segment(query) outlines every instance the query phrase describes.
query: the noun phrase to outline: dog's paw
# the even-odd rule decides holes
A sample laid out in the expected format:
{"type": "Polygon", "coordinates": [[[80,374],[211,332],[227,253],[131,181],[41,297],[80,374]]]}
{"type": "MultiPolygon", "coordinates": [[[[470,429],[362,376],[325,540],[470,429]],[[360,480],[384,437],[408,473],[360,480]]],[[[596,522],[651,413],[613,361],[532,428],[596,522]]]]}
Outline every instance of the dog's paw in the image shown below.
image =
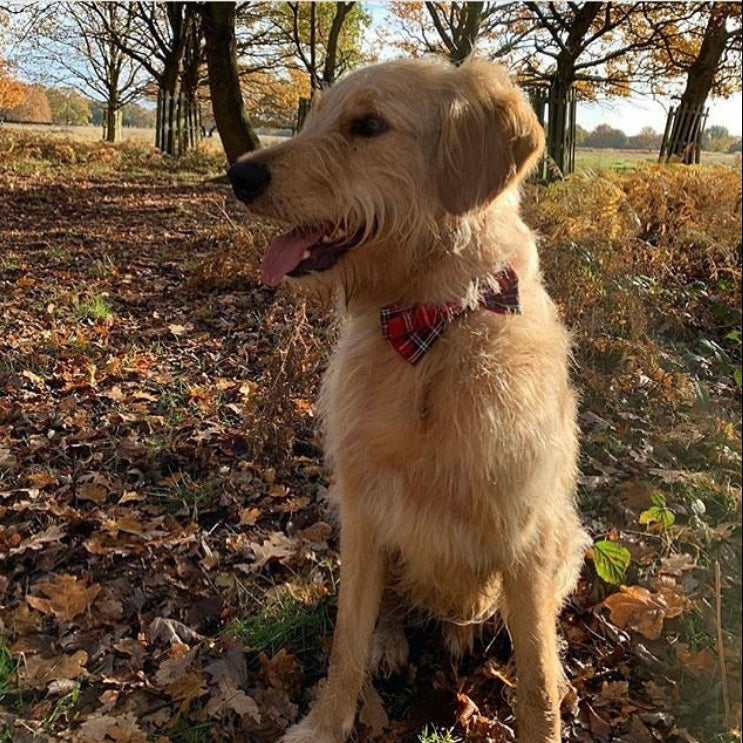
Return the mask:
{"type": "Polygon", "coordinates": [[[409,650],[408,642],[401,623],[393,625],[377,627],[373,636],[373,642],[370,660],[370,667],[377,676],[388,678],[393,674],[398,672],[407,665],[409,650]]]}

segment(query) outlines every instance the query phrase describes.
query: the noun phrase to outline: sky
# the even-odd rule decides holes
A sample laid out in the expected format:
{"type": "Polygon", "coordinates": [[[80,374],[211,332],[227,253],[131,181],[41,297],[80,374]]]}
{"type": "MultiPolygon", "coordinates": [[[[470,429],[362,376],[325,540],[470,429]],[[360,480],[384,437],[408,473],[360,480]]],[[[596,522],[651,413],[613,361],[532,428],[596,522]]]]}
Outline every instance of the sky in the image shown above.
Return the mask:
{"type": "MultiPolygon", "coordinates": [[[[650,96],[636,96],[627,98],[616,98],[593,102],[578,102],[576,116],[577,124],[590,131],[594,129],[598,124],[605,123],[622,130],[629,136],[636,134],[645,126],[650,126],[657,132],[663,133],[669,107],[673,102],[668,99],[655,99],[650,96]]],[[[739,92],[728,99],[715,98],[708,100],[709,117],[706,126],[719,125],[726,127],[732,135],[740,136],[743,128],[743,97],[739,92]]]]}
{"type": "MultiPolygon", "coordinates": [[[[618,97],[590,102],[579,102],[577,108],[577,123],[589,132],[600,124],[608,124],[623,131],[630,136],[638,133],[643,127],[650,126],[657,132],[662,132],[665,126],[668,110],[673,103],[670,99],[636,95],[625,98],[618,97]]],[[[733,136],[740,136],[743,129],[743,96],[738,93],[727,99],[709,99],[708,104],[709,116],[706,126],[717,125],[725,126],[733,136]]],[[[22,77],[54,84],[49,78],[49,72],[41,69],[32,61],[34,55],[20,54],[15,58],[20,63],[18,71],[22,77]]],[[[386,3],[370,2],[366,6],[372,17],[372,26],[390,29],[391,21],[386,3]]],[[[388,35],[386,47],[380,57],[385,58],[399,56],[388,35]]],[[[18,48],[12,51],[12,47],[6,51],[22,52],[18,48]]],[[[5,40],[0,38],[0,45],[5,40]]]]}

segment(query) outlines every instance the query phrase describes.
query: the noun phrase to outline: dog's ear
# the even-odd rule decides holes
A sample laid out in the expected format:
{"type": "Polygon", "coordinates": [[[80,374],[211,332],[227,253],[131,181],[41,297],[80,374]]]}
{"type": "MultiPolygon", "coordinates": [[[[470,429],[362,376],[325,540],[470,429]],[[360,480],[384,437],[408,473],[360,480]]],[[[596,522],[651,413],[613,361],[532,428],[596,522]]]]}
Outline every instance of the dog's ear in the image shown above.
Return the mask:
{"type": "Polygon", "coordinates": [[[486,204],[507,187],[523,178],[535,165],[544,145],[544,133],[532,108],[519,89],[510,82],[504,68],[482,60],[470,60],[451,72],[450,85],[442,113],[441,134],[435,159],[437,192],[442,205],[450,213],[461,214],[486,204]]]}

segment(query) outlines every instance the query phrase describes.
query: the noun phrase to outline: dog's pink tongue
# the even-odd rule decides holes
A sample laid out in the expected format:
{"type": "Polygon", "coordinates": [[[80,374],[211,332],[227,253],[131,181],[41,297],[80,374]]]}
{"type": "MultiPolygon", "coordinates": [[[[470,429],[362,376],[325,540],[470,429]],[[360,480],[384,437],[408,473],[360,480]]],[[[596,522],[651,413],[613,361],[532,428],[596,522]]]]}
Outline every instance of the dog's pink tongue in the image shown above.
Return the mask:
{"type": "Polygon", "coordinates": [[[271,243],[263,259],[261,269],[261,277],[263,282],[272,286],[278,285],[286,274],[293,270],[301,262],[304,252],[319,240],[322,236],[323,232],[319,230],[309,233],[303,233],[295,230],[276,236],[271,243]]]}

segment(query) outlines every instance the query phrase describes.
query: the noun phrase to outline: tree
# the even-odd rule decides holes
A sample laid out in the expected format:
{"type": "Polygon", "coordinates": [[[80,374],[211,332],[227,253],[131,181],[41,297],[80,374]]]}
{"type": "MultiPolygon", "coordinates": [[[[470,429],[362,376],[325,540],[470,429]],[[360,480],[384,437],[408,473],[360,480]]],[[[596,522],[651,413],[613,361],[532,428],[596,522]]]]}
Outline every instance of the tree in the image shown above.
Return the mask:
{"type": "MultiPolygon", "coordinates": [[[[183,2],[153,3],[141,2],[91,3],[100,10],[99,17],[108,36],[114,45],[148,71],[156,83],[158,94],[158,110],[156,130],[156,146],[169,154],[178,154],[195,142],[184,125],[186,111],[196,109],[195,90],[191,86],[182,87],[182,72],[188,46],[199,42],[199,37],[193,27],[197,20],[197,9],[195,4],[183,2]],[[109,6],[118,6],[131,12],[130,22],[125,26],[115,26],[101,10],[109,6]]],[[[198,49],[192,49],[189,53],[198,58],[198,49]]]]}
{"type": "Polygon", "coordinates": [[[205,46],[212,106],[215,120],[228,161],[232,163],[243,153],[257,149],[260,145],[259,140],[253,128],[244,106],[240,84],[236,44],[236,3],[210,2],[204,4],[200,10],[206,42],[205,46]]]}
{"type": "Polygon", "coordinates": [[[635,17],[645,11],[644,4],[625,4],[592,2],[563,4],[526,2],[525,9],[531,16],[537,30],[530,38],[536,54],[527,60],[526,77],[534,81],[545,81],[549,87],[549,119],[547,137],[549,155],[561,171],[566,169],[569,145],[567,133],[569,101],[572,87],[576,84],[583,94],[593,94],[602,87],[612,93],[628,93],[633,79],[634,67],[630,65],[620,66],[619,62],[637,54],[652,44],[656,30],[646,26],[638,27],[635,17]],[[626,33],[618,37],[621,29],[626,33]]]}
{"type": "Polygon", "coordinates": [[[154,128],[156,123],[156,113],[154,109],[149,108],[137,103],[130,103],[122,108],[122,123],[124,127],[150,128],[154,128]]]}
{"type": "Polygon", "coordinates": [[[46,92],[51,112],[51,119],[53,123],[68,126],[84,125],[90,123],[91,113],[89,101],[73,88],[66,88],[48,88],[46,92]]]}
{"type": "Polygon", "coordinates": [[[417,56],[420,52],[443,56],[458,65],[474,51],[492,58],[504,57],[518,48],[528,34],[532,27],[522,14],[518,14],[518,4],[495,2],[394,2],[390,8],[403,38],[403,48],[407,53],[417,56]]]}
{"type": "Polygon", "coordinates": [[[639,133],[628,137],[627,144],[628,148],[632,149],[649,150],[657,149],[660,145],[661,141],[661,134],[657,133],[652,127],[646,126],[641,129],[639,133]]]}
{"type": "Polygon", "coordinates": [[[576,125],[575,130],[575,144],[579,147],[584,145],[589,133],[586,129],[579,125],[576,125]]]}
{"type": "Polygon", "coordinates": [[[588,147],[621,149],[626,148],[628,139],[626,134],[622,131],[614,128],[607,124],[599,124],[585,139],[584,146],[588,147]]]}
{"type": "Polygon", "coordinates": [[[12,108],[20,104],[24,96],[24,89],[23,85],[12,77],[9,67],[5,61],[0,56],[0,111],[12,108]]]}
{"type": "Polygon", "coordinates": [[[303,2],[286,2],[276,6],[271,16],[274,26],[293,52],[298,67],[305,70],[309,77],[311,91],[319,90],[330,85],[343,72],[356,66],[363,58],[361,47],[363,31],[369,24],[371,19],[358,2],[331,2],[325,3],[303,2]]]}
{"type": "Polygon", "coordinates": [[[306,75],[296,69],[290,69],[283,71],[257,71],[243,78],[243,94],[252,119],[257,125],[285,129],[292,129],[296,123],[299,99],[310,97],[309,82],[306,75]]]}
{"type": "Polygon", "coordinates": [[[27,6],[23,12],[23,34],[41,38],[42,43],[28,45],[28,55],[43,71],[45,82],[66,88],[73,87],[85,96],[101,102],[105,110],[104,124],[105,138],[109,141],[115,141],[121,108],[141,94],[145,81],[141,65],[123,52],[115,42],[118,37],[127,35],[133,20],[133,7],[122,3],[71,2],[63,3],[54,2],[27,6]]]}
{"type": "Polygon", "coordinates": [[[30,85],[23,88],[23,96],[19,103],[14,106],[7,108],[4,115],[11,121],[26,123],[42,123],[46,124],[51,123],[51,111],[45,90],[41,85],[30,85]]]}
{"type": "Polygon", "coordinates": [[[665,27],[657,32],[662,42],[649,58],[654,75],[663,78],[684,76],[685,82],[670,137],[669,157],[676,157],[687,163],[694,162],[697,137],[705,105],[711,93],[726,97],[741,88],[741,5],[737,3],[688,3],[686,23],[674,28],[665,27]]]}

